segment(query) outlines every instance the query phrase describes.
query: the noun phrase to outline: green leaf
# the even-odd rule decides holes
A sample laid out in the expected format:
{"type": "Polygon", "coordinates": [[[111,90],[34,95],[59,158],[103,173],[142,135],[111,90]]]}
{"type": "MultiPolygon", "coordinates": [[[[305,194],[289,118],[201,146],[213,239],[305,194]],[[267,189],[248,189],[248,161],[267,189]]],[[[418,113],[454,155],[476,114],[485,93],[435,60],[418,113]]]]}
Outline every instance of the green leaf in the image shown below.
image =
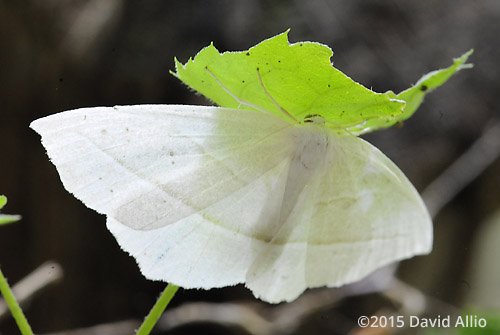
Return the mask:
{"type": "MultiPolygon", "coordinates": [[[[1,225],[17,221],[21,219],[21,216],[17,215],[14,215],[0,214],[0,225],[1,225]]],[[[2,209],[5,205],[7,203],[7,199],[5,196],[1,195],[0,196],[0,209],[2,209]]]]}
{"type": "Polygon", "coordinates": [[[246,51],[220,53],[212,44],[199,52],[194,59],[190,59],[184,66],[176,59],[176,76],[189,86],[221,106],[233,108],[253,108],[248,105],[241,105],[228,91],[240,99],[263,110],[285,116],[267,94],[266,90],[275,101],[298,121],[302,121],[307,115],[318,114],[330,122],[333,128],[345,128],[355,133],[361,133],[375,124],[388,122],[403,111],[404,103],[391,99],[385,94],[376,93],[355,82],[340,71],[331,66],[330,59],[333,53],[329,47],[319,43],[311,42],[289,43],[285,32],[262,42],[246,51]],[[262,79],[262,85],[259,79],[259,72],[262,79]]]}
{"type": "Polygon", "coordinates": [[[397,95],[390,91],[385,93],[391,98],[406,101],[406,106],[403,113],[398,115],[391,123],[391,125],[397,122],[403,121],[411,117],[423,101],[425,95],[443,84],[455,73],[462,69],[471,68],[473,64],[465,64],[468,58],[474,51],[470,50],[460,57],[454,60],[454,64],[447,68],[430,72],[422,77],[415,85],[403,91],[397,95]]]}
{"type": "Polygon", "coordinates": [[[21,217],[20,215],[14,215],[0,214],[0,225],[6,224],[18,221],[22,218],[21,217]]]}
{"type": "Polygon", "coordinates": [[[182,64],[176,59],[176,73],[172,73],[193,89],[201,93],[221,107],[254,109],[273,113],[301,123],[307,115],[318,114],[327,120],[332,128],[344,128],[356,135],[391,126],[407,118],[413,114],[427,92],[445,82],[453,73],[467,66],[463,64],[470,52],[458,59],[453,66],[448,69],[432,72],[422,78],[417,85],[397,95],[391,92],[382,94],[374,92],[357,83],[332,66],[330,60],[333,53],[328,46],[314,42],[301,42],[292,44],[288,42],[287,31],[264,41],[246,51],[220,53],[212,44],[199,52],[194,59],[190,58],[186,64],[182,64]],[[427,85],[427,90],[423,93],[421,85],[427,85]]]}
{"type": "Polygon", "coordinates": [[[457,335],[496,335],[500,334],[500,314],[492,312],[468,312],[467,314],[463,313],[462,318],[465,325],[465,320],[469,319],[469,325],[466,327],[457,327],[457,335]],[[479,323],[478,319],[484,319],[486,324],[485,327],[475,326],[474,321],[479,323]]]}

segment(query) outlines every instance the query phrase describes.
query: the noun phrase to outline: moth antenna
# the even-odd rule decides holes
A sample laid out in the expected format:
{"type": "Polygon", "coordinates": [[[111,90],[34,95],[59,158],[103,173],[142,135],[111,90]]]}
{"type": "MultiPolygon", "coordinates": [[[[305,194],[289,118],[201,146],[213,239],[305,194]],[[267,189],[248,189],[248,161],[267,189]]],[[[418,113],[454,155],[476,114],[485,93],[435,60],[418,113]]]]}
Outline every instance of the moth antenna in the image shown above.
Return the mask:
{"type": "MultiPolygon", "coordinates": [[[[333,121],[328,120],[324,120],[325,123],[329,123],[335,125],[337,129],[341,129],[353,136],[357,136],[352,133],[352,131],[357,130],[361,132],[358,134],[362,134],[371,129],[371,127],[364,127],[366,124],[368,120],[375,119],[379,119],[382,117],[373,116],[368,118],[362,122],[349,125],[342,126],[339,124],[333,121]]],[[[393,114],[392,118],[396,117],[393,114]]]]}
{"type": "Polygon", "coordinates": [[[270,95],[265,86],[262,79],[259,68],[257,68],[257,72],[259,80],[260,83],[264,91],[267,96],[282,113],[293,120],[294,121],[298,123],[298,120],[297,120],[289,113],[282,107],[278,104],[276,100],[270,95]]]}
{"type": "MultiPolygon", "coordinates": [[[[363,133],[369,130],[372,127],[363,127],[367,122],[368,120],[377,119],[381,119],[381,117],[373,116],[372,116],[363,121],[363,122],[351,125],[346,128],[352,129],[356,129],[356,128],[360,129],[361,133],[363,133]]],[[[395,117],[393,114],[392,119],[395,117]]]]}
{"type": "Polygon", "coordinates": [[[221,87],[226,93],[227,93],[241,105],[244,105],[262,112],[269,114],[270,112],[255,105],[239,98],[223,85],[221,81],[217,78],[213,72],[208,69],[208,67],[205,67],[205,69],[214,79],[221,87]]]}

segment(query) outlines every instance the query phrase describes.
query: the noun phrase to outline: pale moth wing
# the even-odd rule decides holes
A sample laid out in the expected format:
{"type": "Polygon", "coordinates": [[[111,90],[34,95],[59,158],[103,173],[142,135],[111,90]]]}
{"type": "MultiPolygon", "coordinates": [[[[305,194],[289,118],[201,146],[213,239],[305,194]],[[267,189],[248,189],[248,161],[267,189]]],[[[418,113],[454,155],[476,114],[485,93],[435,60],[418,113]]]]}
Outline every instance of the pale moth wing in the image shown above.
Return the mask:
{"type": "Polygon", "coordinates": [[[259,177],[265,171],[276,165],[276,161],[288,157],[289,144],[281,142],[280,132],[290,125],[286,122],[262,113],[248,112],[217,107],[174,105],[142,105],[130,106],[84,108],[56,114],[34,121],[30,126],[42,136],[42,141],[51,160],[57,168],[65,188],[89,207],[135,229],[155,229],[182,219],[203,209],[259,177]]]}
{"type": "Polygon", "coordinates": [[[135,257],[143,274],[150,279],[167,281],[185,288],[211,288],[245,283],[257,297],[269,302],[292,301],[308,287],[337,286],[358,280],[383,265],[430,251],[432,242],[431,220],[417,192],[401,171],[377,149],[362,139],[343,132],[339,134],[318,121],[294,125],[283,118],[262,112],[202,106],[140,105],[133,106],[86,108],[57,114],[34,121],[31,126],[42,136],[42,141],[66,188],[89,207],[107,216],[107,225],[123,249],[135,257]]]}

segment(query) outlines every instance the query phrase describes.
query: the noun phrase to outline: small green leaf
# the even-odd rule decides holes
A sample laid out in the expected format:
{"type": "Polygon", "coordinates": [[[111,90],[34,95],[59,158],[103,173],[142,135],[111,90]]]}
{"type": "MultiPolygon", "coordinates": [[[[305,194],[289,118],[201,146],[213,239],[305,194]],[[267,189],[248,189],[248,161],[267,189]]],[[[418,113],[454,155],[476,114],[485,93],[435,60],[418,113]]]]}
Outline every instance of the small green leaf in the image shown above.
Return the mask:
{"type": "Polygon", "coordinates": [[[403,113],[398,115],[389,125],[390,126],[397,122],[406,120],[413,115],[422,102],[426,94],[445,83],[452,75],[462,69],[471,68],[473,64],[465,64],[468,58],[474,51],[470,50],[460,57],[454,60],[454,64],[447,68],[431,72],[425,75],[413,86],[403,91],[397,95],[390,91],[385,93],[391,98],[406,101],[406,106],[403,113]]]}
{"type": "Polygon", "coordinates": [[[471,65],[464,64],[472,50],[455,61],[454,65],[446,69],[432,72],[426,75],[414,86],[397,95],[390,91],[384,94],[376,93],[355,82],[331,65],[330,60],[333,53],[329,46],[314,42],[301,42],[292,44],[288,42],[287,31],[264,41],[246,51],[220,53],[212,44],[199,52],[195,57],[183,65],[176,59],[176,73],[172,73],[189,86],[223,107],[263,110],[300,122],[308,115],[317,114],[326,119],[332,128],[344,128],[355,134],[363,134],[377,129],[386,128],[410,117],[421,103],[425,94],[444,83],[457,71],[471,65]],[[280,111],[280,107],[286,111],[280,111]]]}
{"type": "MultiPolygon", "coordinates": [[[[14,215],[0,214],[0,225],[1,225],[17,221],[21,219],[21,216],[19,215],[14,215]]],[[[7,203],[7,199],[5,196],[1,195],[0,196],[0,209],[2,209],[5,205],[7,203]]]]}

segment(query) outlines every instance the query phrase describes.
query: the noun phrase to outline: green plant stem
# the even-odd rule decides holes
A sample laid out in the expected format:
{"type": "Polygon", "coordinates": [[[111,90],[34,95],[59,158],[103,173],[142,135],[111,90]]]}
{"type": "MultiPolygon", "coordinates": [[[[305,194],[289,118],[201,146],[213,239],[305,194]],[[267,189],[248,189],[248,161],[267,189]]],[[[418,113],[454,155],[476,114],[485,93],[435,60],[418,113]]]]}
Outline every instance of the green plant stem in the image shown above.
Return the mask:
{"type": "Polygon", "coordinates": [[[153,307],[137,332],[136,335],[148,335],[151,331],[160,317],[167,306],[175,294],[179,287],[169,283],[165,289],[162,293],[153,307]]]}
{"type": "Polygon", "coordinates": [[[20,330],[23,335],[33,335],[33,332],[21,308],[15,298],[1,270],[0,271],[0,291],[4,298],[20,330]]]}

